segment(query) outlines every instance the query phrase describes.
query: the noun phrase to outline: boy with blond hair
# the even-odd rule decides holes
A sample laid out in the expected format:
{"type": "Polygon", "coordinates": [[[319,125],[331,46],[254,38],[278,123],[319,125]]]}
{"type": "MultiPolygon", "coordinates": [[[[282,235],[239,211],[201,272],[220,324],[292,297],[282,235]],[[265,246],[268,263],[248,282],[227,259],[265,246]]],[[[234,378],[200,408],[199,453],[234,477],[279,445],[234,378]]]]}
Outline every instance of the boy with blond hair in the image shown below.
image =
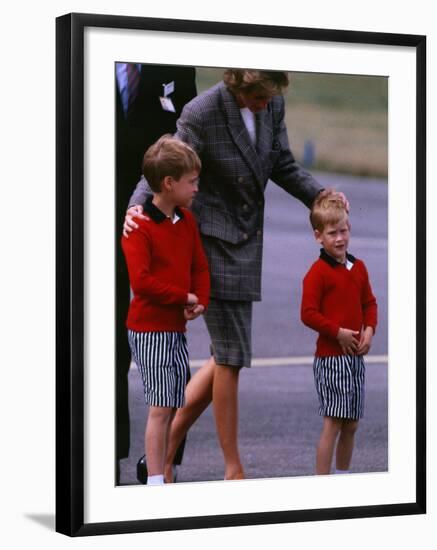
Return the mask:
{"type": "Polygon", "coordinates": [[[208,266],[194,217],[188,209],[197,191],[201,164],[198,156],[188,145],[168,135],[162,137],[146,151],[143,162],[143,173],[153,192],[144,207],[144,217],[136,220],[140,227],[127,238],[122,237],[122,247],[126,259],[133,296],[127,318],[128,337],[133,357],[141,373],[146,401],[150,405],[145,433],[145,446],[147,453],[148,485],[164,484],[164,464],[167,451],[170,423],[177,409],[183,407],[189,366],[187,346],[185,337],[186,321],[194,319],[204,312],[208,304],[210,286],[208,266]]]}
{"type": "Polygon", "coordinates": [[[316,453],[316,474],[330,474],[334,451],[336,447],[336,464],[335,473],[348,473],[353,451],[355,433],[363,413],[365,368],[363,356],[368,353],[377,322],[377,304],[371,289],[367,270],[364,263],[348,252],[350,229],[348,214],[343,201],[339,194],[331,190],[325,190],[318,195],[311,210],[310,219],[317,242],[322,245],[320,256],[304,277],[301,316],[303,323],[319,333],[314,360],[314,378],[319,401],[319,414],[325,418],[316,453]]]}

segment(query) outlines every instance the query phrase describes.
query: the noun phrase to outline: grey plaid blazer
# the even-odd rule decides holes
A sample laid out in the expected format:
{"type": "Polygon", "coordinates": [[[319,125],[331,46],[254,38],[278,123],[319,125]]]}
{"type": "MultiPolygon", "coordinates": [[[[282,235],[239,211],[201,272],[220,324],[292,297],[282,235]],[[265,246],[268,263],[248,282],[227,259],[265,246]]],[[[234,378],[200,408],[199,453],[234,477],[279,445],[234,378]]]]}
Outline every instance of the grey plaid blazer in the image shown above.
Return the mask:
{"type": "MultiPolygon", "coordinates": [[[[264,210],[264,191],[269,178],[309,207],[321,187],[312,176],[296,163],[289,146],[287,132],[284,121],[284,100],[282,96],[274,96],[266,109],[256,114],[257,144],[253,146],[234,97],[221,82],[195,98],[185,106],[177,123],[176,136],[193,147],[201,157],[202,167],[199,183],[199,190],[191,208],[197,219],[211,273],[211,297],[229,300],[256,301],[261,300],[261,276],[264,210]]],[[[129,205],[144,204],[148,190],[147,182],[143,177],[132,196],[129,205]]]]}

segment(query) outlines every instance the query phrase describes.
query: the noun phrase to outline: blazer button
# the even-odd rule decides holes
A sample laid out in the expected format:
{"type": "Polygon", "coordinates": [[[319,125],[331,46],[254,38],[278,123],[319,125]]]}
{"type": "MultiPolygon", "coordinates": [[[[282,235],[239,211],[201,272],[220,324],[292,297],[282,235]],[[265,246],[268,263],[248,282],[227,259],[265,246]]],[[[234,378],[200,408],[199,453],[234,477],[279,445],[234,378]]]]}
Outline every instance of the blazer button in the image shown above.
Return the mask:
{"type": "Polygon", "coordinates": [[[249,239],[248,238],[248,234],[247,233],[243,233],[242,235],[242,239],[245,240],[249,239]]]}
{"type": "Polygon", "coordinates": [[[258,235],[256,236],[261,236],[262,235],[262,231],[260,230],[258,230],[256,234],[258,235]]]}
{"type": "Polygon", "coordinates": [[[244,182],[244,178],[241,176],[237,178],[237,182],[239,183],[243,183],[244,182]]]}
{"type": "Polygon", "coordinates": [[[249,208],[248,204],[244,204],[243,207],[243,209],[246,213],[249,209],[249,208]]]}

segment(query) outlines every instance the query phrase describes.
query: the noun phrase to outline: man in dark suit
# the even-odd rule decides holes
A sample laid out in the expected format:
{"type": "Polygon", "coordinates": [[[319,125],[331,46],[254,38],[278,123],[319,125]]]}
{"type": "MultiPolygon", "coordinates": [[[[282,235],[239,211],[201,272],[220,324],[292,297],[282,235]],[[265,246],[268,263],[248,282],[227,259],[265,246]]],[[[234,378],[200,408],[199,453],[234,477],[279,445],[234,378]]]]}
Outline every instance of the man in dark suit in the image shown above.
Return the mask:
{"type": "Polygon", "coordinates": [[[119,484],[120,469],[119,460],[128,456],[130,444],[128,398],[128,373],[131,357],[125,325],[130,296],[128,275],[120,243],[123,222],[129,199],[136,184],[140,178],[142,161],[145,150],[163,134],[176,132],[176,122],[185,104],[196,96],[195,69],[190,67],[151,65],[142,65],[127,63],[116,63],[116,226],[115,241],[117,272],[116,279],[116,460],[116,479],[119,484]]]}

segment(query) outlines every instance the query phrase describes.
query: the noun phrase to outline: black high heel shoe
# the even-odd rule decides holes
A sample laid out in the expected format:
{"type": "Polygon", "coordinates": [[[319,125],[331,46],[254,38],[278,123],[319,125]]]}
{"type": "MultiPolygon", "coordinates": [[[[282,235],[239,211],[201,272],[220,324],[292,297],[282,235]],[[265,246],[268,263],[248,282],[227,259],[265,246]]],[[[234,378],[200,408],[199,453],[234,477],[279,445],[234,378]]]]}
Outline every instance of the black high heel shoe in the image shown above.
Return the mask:
{"type": "MultiPolygon", "coordinates": [[[[137,480],[142,484],[147,484],[148,474],[145,454],[138,460],[136,472],[137,474],[137,480]]],[[[173,477],[173,483],[176,483],[177,479],[177,466],[173,465],[172,469],[173,477]]]]}
{"type": "Polygon", "coordinates": [[[136,472],[137,474],[137,480],[142,484],[147,484],[148,474],[147,466],[146,461],[145,455],[143,455],[139,460],[137,464],[136,472]]]}

